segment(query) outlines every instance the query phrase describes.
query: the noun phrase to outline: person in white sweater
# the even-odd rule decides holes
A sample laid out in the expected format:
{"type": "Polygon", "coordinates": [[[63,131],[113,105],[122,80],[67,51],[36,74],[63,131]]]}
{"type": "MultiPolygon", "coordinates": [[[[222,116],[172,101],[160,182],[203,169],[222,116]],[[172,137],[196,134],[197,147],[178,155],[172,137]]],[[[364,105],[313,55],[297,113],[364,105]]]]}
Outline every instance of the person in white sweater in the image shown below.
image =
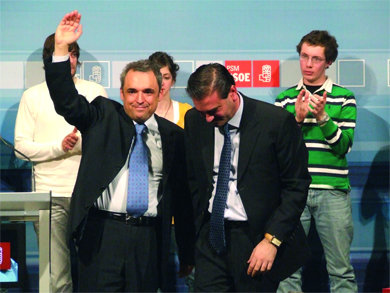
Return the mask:
{"type": "MultiPolygon", "coordinates": [[[[21,99],[17,115],[15,127],[15,148],[30,158],[34,165],[36,192],[52,192],[51,237],[51,292],[72,292],[71,264],[68,244],[66,240],[67,226],[70,202],[81,158],[81,137],[75,127],[67,123],[64,118],[56,113],[46,83],[44,82],[26,90],[21,99]]],[[[73,43],[69,48],[70,55],[71,71],[77,91],[91,102],[97,96],[108,97],[105,89],[99,84],[77,78],[75,74],[79,61],[80,49],[77,43],[73,43]]],[[[54,33],[46,38],[42,55],[43,59],[50,57],[54,50],[54,33]]],[[[37,223],[34,223],[37,235],[39,231],[37,223]]],[[[20,155],[16,153],[17,158],[24,159],[20,155]]]]}

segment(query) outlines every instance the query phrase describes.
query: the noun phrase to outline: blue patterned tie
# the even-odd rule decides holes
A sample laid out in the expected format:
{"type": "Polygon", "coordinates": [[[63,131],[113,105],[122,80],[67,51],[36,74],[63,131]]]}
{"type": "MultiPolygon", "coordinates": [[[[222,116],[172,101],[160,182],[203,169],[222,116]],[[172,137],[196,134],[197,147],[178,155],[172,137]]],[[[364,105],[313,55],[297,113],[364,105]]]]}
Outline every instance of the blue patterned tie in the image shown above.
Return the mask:
{"type": "Polygon", "coordinates": [[[209,237],[210,243],[217,253],[220,254],[224,252],[226,248],[225,234],[224,223],[224,214],[229,187],[228,185],[230,176],[231,156],[231,144],[230,135],[227,122],[223,127],[224,133],[224,143],[221,154],[219,166],[217,183],[216,188],[216,193],[214,198],[212,211],[210,219],[210,232],[209,237]]]}
{"type": "Polygon", "coordinates": [[[130,156],[129,163],[128,195],[127,200],[127,205],[126,209],[129,214],[136,217],[141,216],[147,211],[148,207],[148,156],[147,147],[144,142],[142,138],[142,134],[146,126],[143,124],[135,124],[136,136],[134,146],[130,156]]]}

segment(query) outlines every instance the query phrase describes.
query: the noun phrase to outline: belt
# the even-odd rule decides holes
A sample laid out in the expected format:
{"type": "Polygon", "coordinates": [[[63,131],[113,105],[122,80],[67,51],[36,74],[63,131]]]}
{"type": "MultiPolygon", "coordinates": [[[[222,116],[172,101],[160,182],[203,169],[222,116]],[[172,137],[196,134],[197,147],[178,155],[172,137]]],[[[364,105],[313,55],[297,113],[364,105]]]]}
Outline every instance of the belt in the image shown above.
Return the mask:
{"type": "MultiPolygon", "coordinates": [[[[248,221],[237,221],[229,220],[225,219],[224,221],[226,230],[227,229],[232,228],[238,228],[248,226],[248,221]]],[[[204,216],[204,222],[206,222],[210,221],[211,214],[208,212],[206,212],[204,216]]]]}
{"type": "Polygon", "coordinates": [[[127,224],[134,226],[153,226],[157,223],[158,219],[157,217],[149,217],[145,216],[135,217],[126,213],[120,213],[101,210],[95,208],[91,208],[90,213],[91,216],[102,218],[110,219],[122,222],[124,222],[127,224]]]}

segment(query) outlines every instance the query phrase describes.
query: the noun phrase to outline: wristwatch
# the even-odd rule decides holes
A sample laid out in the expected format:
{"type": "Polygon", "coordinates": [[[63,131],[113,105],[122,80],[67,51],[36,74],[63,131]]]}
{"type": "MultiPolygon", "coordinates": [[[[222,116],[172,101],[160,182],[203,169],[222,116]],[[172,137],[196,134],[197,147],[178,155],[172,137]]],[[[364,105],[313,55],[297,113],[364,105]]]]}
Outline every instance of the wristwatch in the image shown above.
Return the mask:
{"type": "Polygon", "coordinates": [[[324,125],[328,122],[330,118],[328,114],[325,112],[324,118],[320,120],[317,121],[317,123],[320,127],[324,125]]]}
{"type": "Polygon", "coordinates": [[[278,239],[274,236],[276,235],[272,235],[268,233],[264,233],[266,234],[264,235],[266,239],[270,241],[270,243],[277,247],[281,247],[280,246],[282,242],[278,239]]]}

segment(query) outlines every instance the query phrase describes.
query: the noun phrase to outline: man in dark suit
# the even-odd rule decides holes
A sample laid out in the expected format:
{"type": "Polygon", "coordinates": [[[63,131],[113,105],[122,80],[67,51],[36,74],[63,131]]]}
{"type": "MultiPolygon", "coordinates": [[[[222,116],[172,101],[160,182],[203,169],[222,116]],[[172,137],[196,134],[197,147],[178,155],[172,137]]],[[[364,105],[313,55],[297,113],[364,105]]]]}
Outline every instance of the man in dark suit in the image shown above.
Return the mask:
{"type": "Polygon", "coordinates": [[[300,130],[294,121],[294,117],[269,104],[246,97],[237,91],[233,78],[224,66],[215,63],[199,67],[189,78],[187,91],[193,100],[195,108],[186,113],[185,125],[186,151],[189,181],[194,210],[196,235],[195,254],[195,290],[201,292],[248,291],[276,291],[279,281],[287,277],[303,264],[308,253],[306,238],[299,220],[306,202],[308,187],[311,180],[307,170],[307,153],[300,130]]]}
{"type": "Polygon", "coordinates": [[[184,148],[184,136],[182,130],[171,122],[154,115],[161,89],[161,75],[159,69],[152,63],[146,60],[129,63],[122,72],[120,95],[124,105],[98,96],[90,105],[85,98],[77,93],[71,78],[68,57],[68,45],[76,41],[82,33],[80,21],[81,16],[76,10],[65,15],[56,30],[53,59],[45,60],[46,79],[56,111],[81,132],[83,153],[71,204],[69,232],[78,247],[79,267],[79,290],[101,292],[127,291],[135,292],[165,290],[166,280],[164,273],[167,269],[170,243],[170,220],[174,216],[182,275],[188,273],[192,270],[194,233],[191,204],[186,179],[184,148]]]}

